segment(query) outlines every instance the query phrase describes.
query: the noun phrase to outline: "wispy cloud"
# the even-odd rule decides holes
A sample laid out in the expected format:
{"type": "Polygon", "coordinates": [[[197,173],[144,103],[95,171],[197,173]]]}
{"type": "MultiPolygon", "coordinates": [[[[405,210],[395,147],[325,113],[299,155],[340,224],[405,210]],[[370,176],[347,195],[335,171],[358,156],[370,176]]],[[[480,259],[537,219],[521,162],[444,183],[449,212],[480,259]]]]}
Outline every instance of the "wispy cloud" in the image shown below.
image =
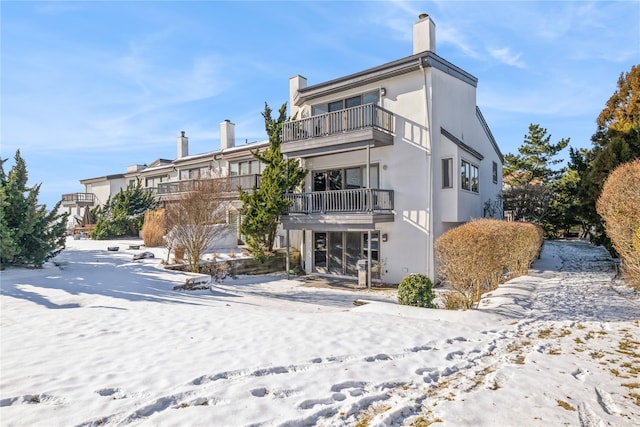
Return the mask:
{"type": "Polygon", "coordinates": [[[491,56],[492,57],[502,63],[511,66],[519,68],[526,68],[525,63],[520,59],[522,55],[520,52],[516,54],[511,52],[510,48],[506,47],[502,48],[489,48],[488,51],[491,56]]]}

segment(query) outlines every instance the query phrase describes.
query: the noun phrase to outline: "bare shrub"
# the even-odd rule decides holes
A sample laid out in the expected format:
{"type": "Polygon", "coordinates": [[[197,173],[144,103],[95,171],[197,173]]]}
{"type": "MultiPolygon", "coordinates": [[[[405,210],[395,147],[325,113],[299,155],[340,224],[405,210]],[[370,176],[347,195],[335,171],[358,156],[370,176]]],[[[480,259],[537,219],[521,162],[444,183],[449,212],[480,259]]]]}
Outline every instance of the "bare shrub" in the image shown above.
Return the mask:
{"type": "Polygon", "coordinates": [[[166,203],[166,216],[168,232],[166,240],[169,246],[176,248],[180,247],[184,248],[190,271],[199,272],[200,259],[205,250],[219,237],[228,232],[228,227],[226,223],[226,217],[229,200],[229,194],[228,181],[221,179],[207,179],[193,182],[191,191],[183,194],[176,200],[166,203]]]}
{"type": "Polygon", "coordinates": [[[164,208],[151,211],[147,211],[144,216],[144,221],[141,232],[142,238],[145,246],[150,247],[164,246],[164,242],[163,238],[166,233],[166,225],[164,208]]]}
{"type": "Polygon", "coordinates": [[[444,308],[448,310],[455,310],[466,309],[466,300],[462,294],[458,292],[452,291],[446,291],[441,294],[441,299],[443,303],[444,308]]]}
{"type": "Polygon", "coordinates": [[[541,247],[543,243],[543,231],[541,227],[532,223],[514,222],[509,222],[503,226],[500,232],[500,239],[502,248],[504,267],[509,273],[511,278],[517,276],[526,274],[531,264],[539,255],[541,247]]]}
{"type": "Polygon", "coordinates": [[[640,159],[620,165],[612,172],[606,180],[596,206],[598,214],[602,217],[606,232],[612,242],[614,248],[618,253],[623,261],[624,271],[625,276],[633,287],[640,289],[640,159]]]}
{"type": "Polygon", "coordinates": [[[482,294],[496,288],[503,280],[504,270],[520,274],[525,273],[539,252],[542,241],[542,230],[536,225],[525,223],[515,223],[491,219],[481,219],[461,225],[446,232],[435,241],[435,249],[438,260],[439,273],[443,280],[451,289],[449,297],[453,306],[460,304],[466,309],[473,308],[474,303],[479,301],[482,294]]]}

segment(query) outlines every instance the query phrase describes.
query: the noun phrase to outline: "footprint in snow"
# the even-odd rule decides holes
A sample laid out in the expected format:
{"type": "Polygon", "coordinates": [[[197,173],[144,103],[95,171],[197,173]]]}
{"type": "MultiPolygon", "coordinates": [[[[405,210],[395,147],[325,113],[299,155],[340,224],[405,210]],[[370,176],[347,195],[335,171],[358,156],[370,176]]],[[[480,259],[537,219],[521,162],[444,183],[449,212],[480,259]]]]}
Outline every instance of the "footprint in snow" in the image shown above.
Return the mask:
{"type": "Polygon", "coordinates": [[[600,419],[586,403],[581,402],[578,407],[578,412],[580,424],[581,427],[603,427],[605,426],[604,422],[600,419]]]}
{"type": "Polygon", "coordinates": [[[589,371],[585,369],[584,371],[582,368],[579,368],[571,374],[573,377],[580,381],[584,381],[585,378],[589,375],[589,371]]]}
{"type": "Polygon", "coordinates": [[[614,402],[610,394],[596,386],[595,389],[598,399],[599,403],[605,412],[611,415],[615,415],[620,412],[617,406],[614,402]]]}

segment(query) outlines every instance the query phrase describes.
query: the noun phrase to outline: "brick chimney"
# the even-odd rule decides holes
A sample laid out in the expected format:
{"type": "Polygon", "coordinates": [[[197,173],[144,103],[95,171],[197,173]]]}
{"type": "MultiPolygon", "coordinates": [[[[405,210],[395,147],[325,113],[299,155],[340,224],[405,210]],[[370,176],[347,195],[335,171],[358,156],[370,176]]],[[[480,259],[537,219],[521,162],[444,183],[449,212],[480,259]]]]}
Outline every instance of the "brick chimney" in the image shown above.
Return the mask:
{"type": "Polygon", "coordinates": [[[413,24],[413,54],[422,53],[428,51],[435,53],[436,45],[435,28],[435,24],[431,19],[428,14],[424,13],[419,15],[419,20],[413,24]]]}
{"type": "Polygon", "coordinates": [[[185,131],[181,131],[181,135],[177,138],[177,159],[179,159],[188,156],[188,137],[185,136],[185,131]]]}
{"type": "Polygon", "coordinates": [[[235,145],[235,124],[228,119],[220,123],[220,149],[222,150],[236,146],[235,145]]]}

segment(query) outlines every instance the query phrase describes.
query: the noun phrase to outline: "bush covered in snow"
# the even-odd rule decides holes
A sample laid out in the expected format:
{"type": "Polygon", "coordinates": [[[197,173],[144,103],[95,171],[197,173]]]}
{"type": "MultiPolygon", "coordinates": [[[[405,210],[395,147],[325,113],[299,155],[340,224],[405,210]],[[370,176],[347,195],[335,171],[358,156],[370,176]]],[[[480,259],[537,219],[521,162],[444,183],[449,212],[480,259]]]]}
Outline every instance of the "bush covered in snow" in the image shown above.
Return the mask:
{"type": "Polygon", "coordinates": [[[433,284],[427,276],[419,274],[411,274],[403,278],[398,288],[398,304],[430,308],[436,308],[436,306],[433,302],[435,295],[432,289],[433,284]]]}

